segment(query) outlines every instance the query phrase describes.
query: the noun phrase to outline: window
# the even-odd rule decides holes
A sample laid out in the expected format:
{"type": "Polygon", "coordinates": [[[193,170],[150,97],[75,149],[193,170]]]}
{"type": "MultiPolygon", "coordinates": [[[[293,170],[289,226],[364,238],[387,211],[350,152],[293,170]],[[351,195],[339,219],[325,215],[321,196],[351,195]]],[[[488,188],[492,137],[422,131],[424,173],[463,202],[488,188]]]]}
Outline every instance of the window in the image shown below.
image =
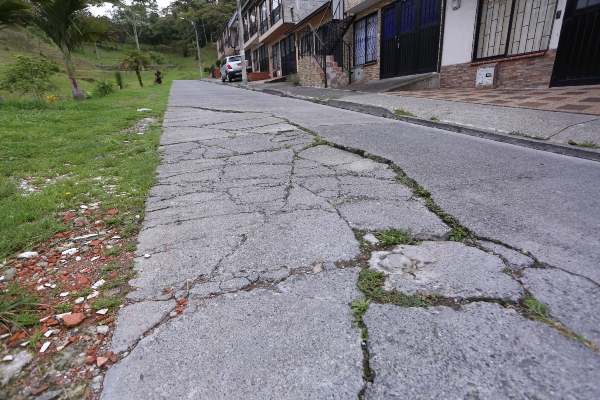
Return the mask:
{"type": "Polygon", "coordinates": [[[394,6],[382,11],[382,33],[383,39],[387,39],[396,36],[396,7],[394,6]]]}
{"type": "Polygon", "coordinates": [[[270,17],[271,21],[271,25],[273,25],[280,20],[280,1],[278,0],[271,0],[271,8],[270,6],[271,12],[270,17]]]}
{"type": "Polygon", "coordinates": [[[578,10],[584,8],[590,7],[595,5],[599,5],[600,4],[600,0],[578,0],[576,5],[576,9],[578,10]]]}
{"type": "Polygon", "coordinates": [[[475,51],[475,59],[483,59],[529,53],[548,50],[551,32],[557,5],[557,0],[482,0],[480,4],[477,40],[477,45],[475,51]]]}
{"type": "Polygon", "coordinates": [[[376,61],[377,57],[377,12],[354,23],[354,41],[355,65],[359,65],[371,62],[376,61]]]}
{"type": "Polygon", "coordinates": [[[260,4],[259,8],[260,12],[260,33],[263,34],[268,30],[267,6],[265,1],[264,1],[260,4]]]}
{"type": "Polygon", "coordinates": [[[280,64],[279,49],[280,51],[279,43],[278,43],[272,46],[272,57],[273,69],[275,70],[280,68],[280,64]]]}

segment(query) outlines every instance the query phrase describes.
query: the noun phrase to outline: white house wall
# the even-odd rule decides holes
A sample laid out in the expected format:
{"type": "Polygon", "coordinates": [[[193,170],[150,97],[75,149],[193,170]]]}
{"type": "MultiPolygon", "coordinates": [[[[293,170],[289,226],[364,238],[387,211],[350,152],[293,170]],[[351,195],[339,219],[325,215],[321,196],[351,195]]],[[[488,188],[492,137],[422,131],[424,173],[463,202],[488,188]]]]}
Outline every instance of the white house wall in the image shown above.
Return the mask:
{"type": "Polygon", "coordinates": [[[461,0],[461,5],[459,9],[455,10],[452,9],[452,0],[446,0],[446,12],[444,24],[444,31],[442,55],[442,66],[445,66],[470,62],[472,59],[472,55],[475,32],[476,20],[478,4],[478,0],[461,0]]]}

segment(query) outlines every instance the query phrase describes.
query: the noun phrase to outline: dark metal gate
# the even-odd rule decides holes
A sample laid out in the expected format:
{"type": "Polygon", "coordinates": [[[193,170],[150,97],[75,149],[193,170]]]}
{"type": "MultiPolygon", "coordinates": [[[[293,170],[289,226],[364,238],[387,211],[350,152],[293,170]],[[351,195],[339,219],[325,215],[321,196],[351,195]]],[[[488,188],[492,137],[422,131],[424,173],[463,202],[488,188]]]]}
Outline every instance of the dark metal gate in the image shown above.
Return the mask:
{"type": "Polygon", "coordinates": [[[296,58],[295,38],[293,34],[286,38],[281,41],[281,49],[282,71],[282,75],[285,76],[297,73],[296,58]]]}
{"type": "Polygon", "coordinates": [[[557,51],[551,82],[551,86],[583,85],[600,84],[600,2],[596,0],[569,0],[566,8],[557,51]]]}
{"type": "Polygon", "coordinates": [[[420,73],[433,72],[437,71],[440,30],[440,0],[405,0],[393,4],[382,10],[382,14],[380,74],[382,79],[391,77],[408,75],[420,73]]]}

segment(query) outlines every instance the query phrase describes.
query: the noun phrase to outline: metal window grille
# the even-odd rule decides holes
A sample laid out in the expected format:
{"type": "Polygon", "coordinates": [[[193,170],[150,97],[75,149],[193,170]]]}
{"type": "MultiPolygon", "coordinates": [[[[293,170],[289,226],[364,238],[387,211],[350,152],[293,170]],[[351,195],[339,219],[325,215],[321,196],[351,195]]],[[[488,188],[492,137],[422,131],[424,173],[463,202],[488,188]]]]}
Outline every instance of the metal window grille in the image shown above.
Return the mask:
{"type": "Polygon", "coordinates": [[[260,20],[261,18],[260,25],[260,31],[261,35],[265,33],[268,29],[268,20],[267,7],[266,2],[262,2],[260,6],[260,20]]]}
{"type": "Polygon", "coordinates": [[[260,66],[258,52],[258,50],[254,50],[253,52],[252,50],[252,64],[253,70],[254,72],[258,71],[258,70],[260,66]]]}
{"type": "Polygon", "coordinates": [[[408,0],[400,4],[401,12],[400,29],[400,33],[408,32],[415,29],[416,9],[416,0],[408,0]]]}
{"type": "Polygon", "coordinates": [[[258,65],[259,71],[264,72],[268,72],[269,70],[268,49],[268,45],[262,45],[258,50],[258,65]]]}
{"type": "Polygon", "coordinates": [[[354,37],[355,59],[355,65],[360,65],[365,63],[365,53],[366,31],[366,19],[361,19],[354,24],[354,37]]]}
{"type": "Polygon", "coordinates": [[[383,39],[387,39],[392,37],[396,35],[396,7],[392,7],[383,11],[382,20],[382,33],[383,39]]]}
{"type": "Polygon", "coordinates": [[[576,9],[578,10],[584,8],[590,7],[595,5],[599,5],[600,4],[600,0],[578,0],[576,5],[576,9]]]}
{"type": "Polygon", "coordinates": [[[281,8],[280,5],[279,0],[272,0],[271,4],[271,8],[270,19],[271,26],[273,25],[280,20],[281,16],[280,12],[281,8]]]}
{"type": "Polygon", "coordinates": [[[301,59],[306,56],[310,56],[314,54],[314,43],[313,34],[309,26],[307,26],[298,31],[298,35],[300,39],[300,48],[299,55],[301,59]]]}
{"type": "Polygon", "coordinates": [[[273,67],[275,70],[280,68],[280,59],[279,55],[280,45],[278,42],[277,44],[273,45],[271,55],[272,53],[272,59],[273,67]]]}
{"type": "Polygon", "coordinates": [[[377,14],[373,14],[373,15],[366,17],[367,21],[366,34],[366,52],[365,62],[369,62],[376,61],[377,57],[377,35],[378,27],[377,14]]]}
{"type": "Polygon", "coordinates": [[[437,23],[439,15],[440,9],[439,0],[424,0],[421,4],[421,26],[433,23],[437,23]]]}
{"type": "Polygon", "coordinates": [[[477,39],[477,45],[475,55],[475,59],[483,59],[521,54],[548,50],[551,32],[557,5],[557,0],[482,0],[480,6],[477,39]]]}

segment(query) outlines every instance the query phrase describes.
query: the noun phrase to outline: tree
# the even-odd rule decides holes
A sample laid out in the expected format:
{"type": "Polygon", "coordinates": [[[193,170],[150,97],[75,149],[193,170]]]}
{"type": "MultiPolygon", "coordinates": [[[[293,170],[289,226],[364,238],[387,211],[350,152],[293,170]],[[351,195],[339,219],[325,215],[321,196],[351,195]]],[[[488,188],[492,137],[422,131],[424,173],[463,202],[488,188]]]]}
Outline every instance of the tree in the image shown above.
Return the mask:
{"type": "Polygon", "coordinates": [[[17,20],[23,13],[23,11],[29,8],[28,4],[20,0],[0,0],[0,30],[6,28],[5,24],[11,23],[17,20]]]}
{"type": "Polygon", "coordinates": [[[30,20],[36,25],[60,48],[68,75],[74,100],[84,100],[85,96],[75,76],[75,71],[71,56],[72,51],[85,42],[91,42],[97,40],[112,40],[108,33],[108,27],[103,20],[91,16],[85,11],[89,2],[85,0],[31,0],[33,5],[30,11],[30,20]]]}
{"type": "Polygon", "coordinates": [[[120,62],[120,67],[130,70],[135,70],[140,86],[143,87],[143,84],[140,72],[140,69],[150,67],[151,61],[148,55],[140,52],[136,50],[133,50],[125,55],[120,62]]]}
{"type": "Polygon", "coordinates": [[[42,99],[42,94],[57,88],[49,80],[52,75],[59,70],[57,62],[45,60],[38,60],[36,56],[30,58],[26,56],[13,53],[12,57],[16,59],[16,64],[10,67],[5,76],[6,77],[0,86],[1,89],[11,92],[17,91],[23,94],[25,93],[34,92],[38,99],[42,99]]]}
{"type": "Polygon", "coordinates": [[[131,6],[122,2],[115,5],[116,10],[111,13],[113,23],[122,28],[124,32],[135,40],[136,47],[138,52],[140,51],[139,40],[140,36],[149,25],[149,15],[148,11],[152,11],[156,9],[156,0],[132,0],[131,6]]]}

